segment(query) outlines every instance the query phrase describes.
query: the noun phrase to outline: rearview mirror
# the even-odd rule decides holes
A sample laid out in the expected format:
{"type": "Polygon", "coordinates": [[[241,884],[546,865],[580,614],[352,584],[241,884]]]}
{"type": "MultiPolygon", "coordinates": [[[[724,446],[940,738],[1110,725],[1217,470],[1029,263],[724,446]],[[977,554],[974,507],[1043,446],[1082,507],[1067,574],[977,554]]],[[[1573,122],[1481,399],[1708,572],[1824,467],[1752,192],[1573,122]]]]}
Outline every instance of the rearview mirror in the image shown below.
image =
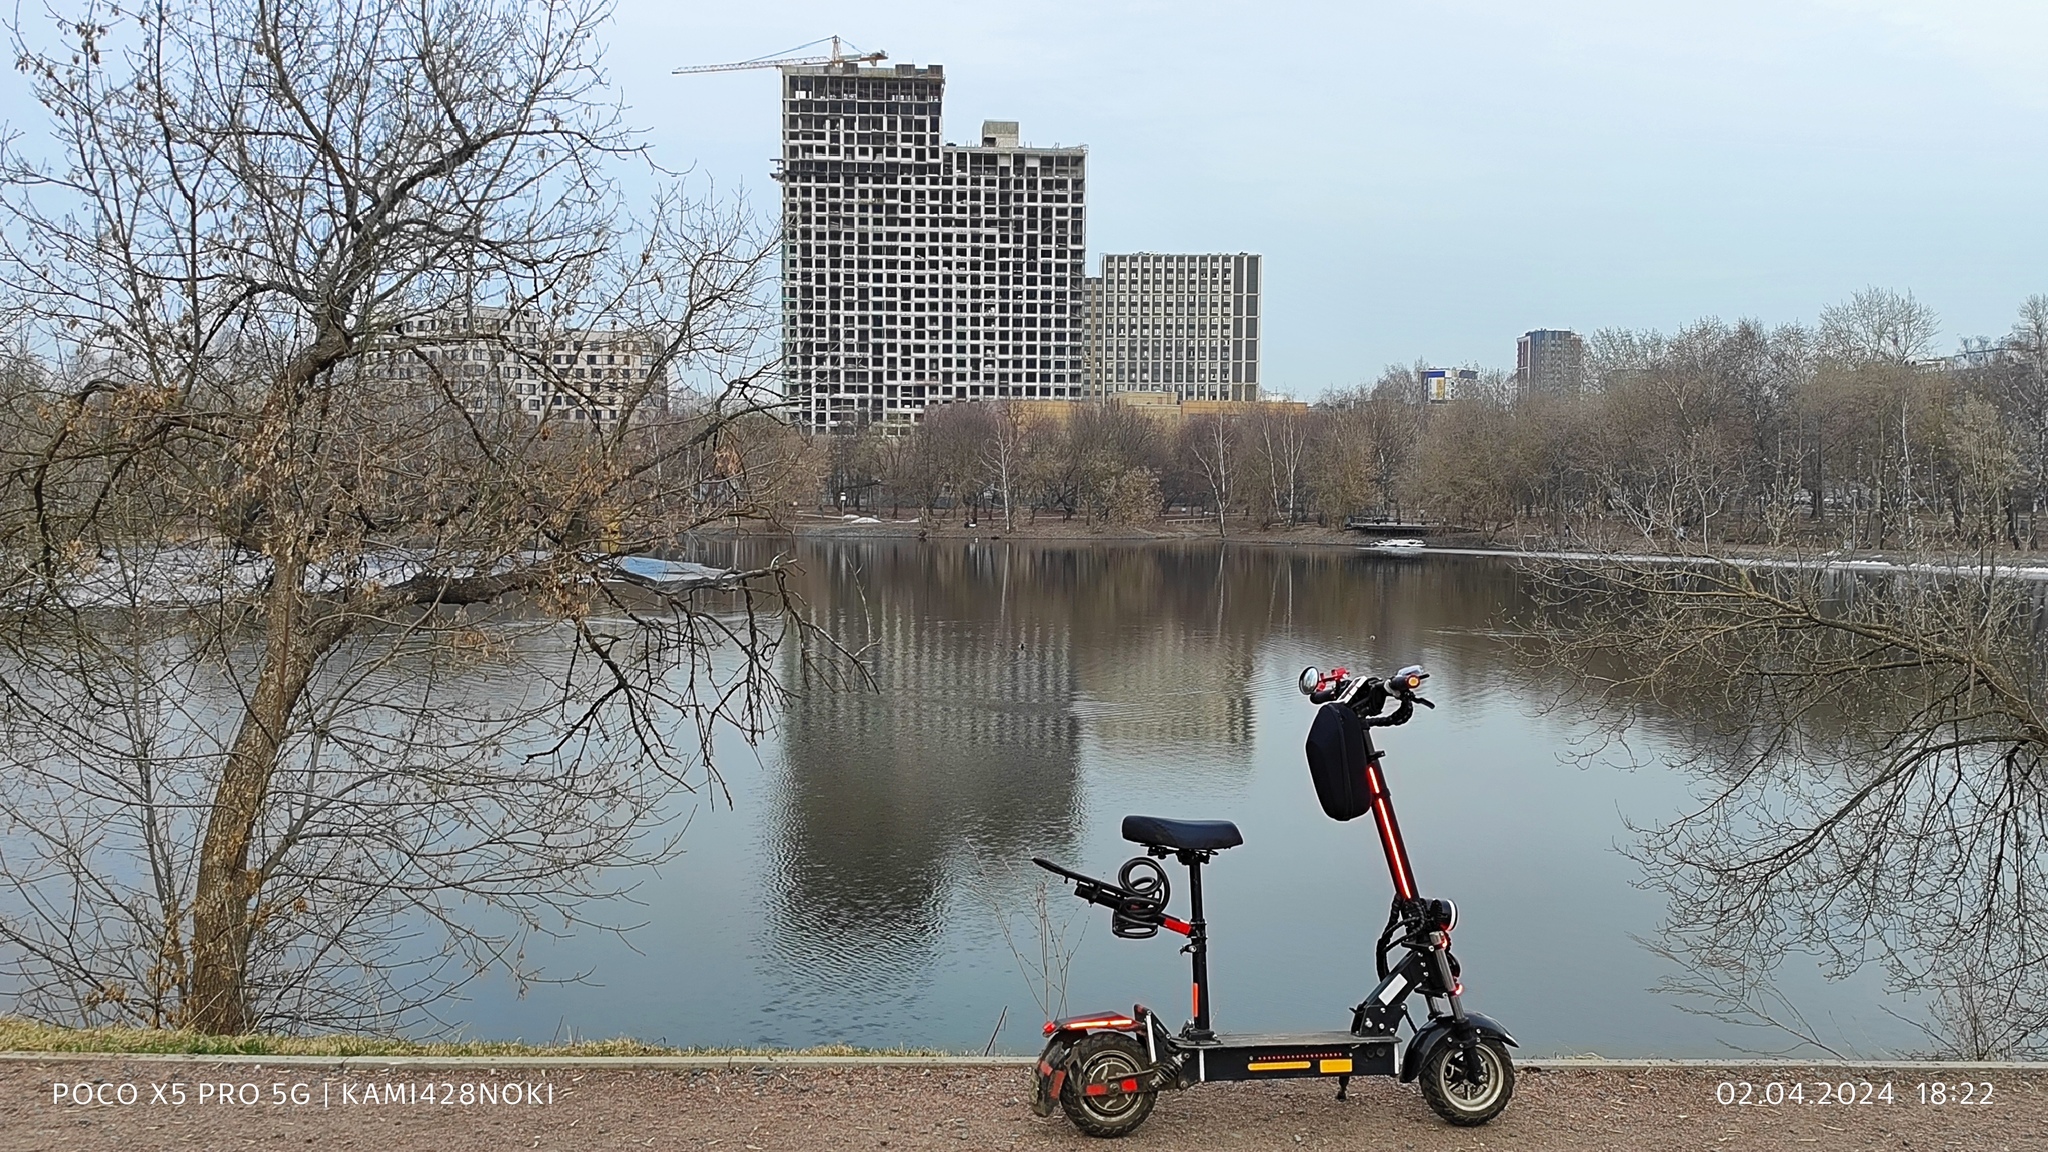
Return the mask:
{"type": "Polygon", "coordinates": [[[1298,687],[1300,692],[1305,695],[1311,694],[1322,678],[1321,672],[1315,666],[1309,666],[1302,671],[1298,679],[1298,687]]]}

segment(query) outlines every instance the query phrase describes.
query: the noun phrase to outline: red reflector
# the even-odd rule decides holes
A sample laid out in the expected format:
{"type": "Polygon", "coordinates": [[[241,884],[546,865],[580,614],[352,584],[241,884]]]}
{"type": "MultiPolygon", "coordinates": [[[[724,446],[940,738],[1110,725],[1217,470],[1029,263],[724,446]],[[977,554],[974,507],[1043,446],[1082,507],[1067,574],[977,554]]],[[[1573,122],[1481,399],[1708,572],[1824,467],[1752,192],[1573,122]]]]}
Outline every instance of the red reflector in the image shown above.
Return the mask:
{"type": "Polygon", "coordinates": [[[1138,1082],[1134,1079],[1127,1079],[1121,1082],[1120,1086],[1122,1090],[1128,1093],[1135,1093],[1138,1088],[1138,1082]]]}
{"type": "Polygon", "coordinates": [[[1111,1014],[1098,1017],[1071,1018],[1044,1024],[1043,1033],[1048,1036],[1062,1030],[1077,1031],[1088,1031],[1104,1029],[1125,1030],[1135,1028],[1137,1022],[1131,1017],[1118,1014],[1111,1014]]]}
{"type": "Polygon", "coordinates": [[[1187,922],[1171,917],[1162,917],[1161,925],[1170,931],[1187,936],[1191,936],[1192,926],[1187,922]]]}
{"type": "Polygon", "coordinates": [[[1107,1094],[1108,1089],[1105,1085],[1097,1084],[1089,1084],[1084,1089],[1084,1094],[1090,1096],[1099,1096],[1107,1094]]]}

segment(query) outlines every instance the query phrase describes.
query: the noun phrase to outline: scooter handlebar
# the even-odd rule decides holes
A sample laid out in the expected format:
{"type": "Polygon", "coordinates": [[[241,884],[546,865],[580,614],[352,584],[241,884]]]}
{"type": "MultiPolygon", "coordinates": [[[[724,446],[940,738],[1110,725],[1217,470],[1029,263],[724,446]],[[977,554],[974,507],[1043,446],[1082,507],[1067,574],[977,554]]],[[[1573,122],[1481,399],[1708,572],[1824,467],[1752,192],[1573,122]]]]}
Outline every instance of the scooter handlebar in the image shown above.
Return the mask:
{"type": "Polygon", "coordinates": [[[1412,715],[1413,705],[1419,703],[1434,710],[1434,703],[1416,693],[1429,674],[1419,665],[1410,665],[1386,677],[1353,677],[1345,667],[1323,672],[1312,666],[1303,670],[1298,679],[1298,688],[1315,704],[1342,702],[1360,711],[1370,726],[1390,726],[1405,723],[1412,715]],[[1384,719],[1373,722],[1389,696],[1399,700],[1402,706],[1384,719]]]}

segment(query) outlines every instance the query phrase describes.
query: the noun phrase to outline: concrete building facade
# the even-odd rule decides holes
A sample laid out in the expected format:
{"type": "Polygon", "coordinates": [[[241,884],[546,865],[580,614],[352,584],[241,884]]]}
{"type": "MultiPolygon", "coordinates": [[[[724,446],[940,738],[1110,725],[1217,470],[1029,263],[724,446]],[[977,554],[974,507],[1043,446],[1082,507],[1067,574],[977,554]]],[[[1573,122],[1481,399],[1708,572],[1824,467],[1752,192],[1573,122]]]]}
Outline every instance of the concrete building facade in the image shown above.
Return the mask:
{"type": "Polygon", "coordinates": [[[519,412],[531,416],[597,424],[615,423],[625,417],[626,398],[635,393],[653,369],[654,342],[644,334],[608,329],[555,329],[540,315],[487,306],[448,310],[400,323],[395,334],[405,347],[369,356],[369,370],[375,378],[414,382],[443,381],[471,412],[519,412]]]}
{"type": "Polygon", "coordinates": [[[1252,254],[1104,254],[1099,276],[1087,278],[1083,302],[1084,344],[1088,396],[1100,399],[1131,392],[1171,392],[1183,401],[1255,401],[1260,396],[1259,354],[1263,257],[1252,254]]]}
{"type": "Polygon", "coordinates": [[[1457,396],[1463,390],[1478,385],[1478,371],[1471,369],[1429,368],[1422,373],[1425,396],[1429,403],[1445,403],[1457,396]]]}
{"type": "Polygon", "coordinates": [[[809,431],[851,431],[876,423],[906,431],[930,404],[996,398],[1079,399],[1084,375],[1079,316],[1085,242],[1086,148],[1025,148],[1014,121],[984,121],[978,145],[942,144],[943,67],[872,68],[849,64],[782,68],[782,146],[784,386],[793,422],[809,431]]]}
{"type": "Polygon", "coordinates": [[[1579,392],[1584,378],[1584,340],[1571,330],[1537,330],[1527,331],[1517,342],[1516,390],[1518,395],[1570,395],[1579,392]]]}

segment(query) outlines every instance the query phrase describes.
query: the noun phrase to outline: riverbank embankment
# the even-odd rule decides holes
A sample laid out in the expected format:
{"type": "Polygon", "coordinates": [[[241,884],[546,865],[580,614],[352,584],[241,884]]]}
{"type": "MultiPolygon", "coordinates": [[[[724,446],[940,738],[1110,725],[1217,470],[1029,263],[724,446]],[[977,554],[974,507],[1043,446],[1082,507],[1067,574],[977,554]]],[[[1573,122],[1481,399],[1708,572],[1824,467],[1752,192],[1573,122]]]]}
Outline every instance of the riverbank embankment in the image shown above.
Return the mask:
{"type": "MultiPolygon", "coordinates": [[[[451,1059],[107,1057],[30,1054],[0,1059],[0,1150],[284,1148],[404,1150],[562,1149],[885,1150],[979,1149],[1014,1150],[1101,1148],[1057,1115],[1043,1120],[1029,1112],[1025,1062],[968,1058],[714,1057],[451,1059]]],[[[1412,1088],[1377,1078],[1359,1079],[1340,1103],[1326,1080],[1220,1085],[1164,1095],[1152,1117],[1121,1149],[1353,1149],[1434,1152],[1492,1147],[1550,1152],[1704,1149],[1981,1149],[2008,1152],[2048,1147],[2048,1065],[1649,1063],[1568,1060],[1525,1063],[1508,1112],[1482,1129],[1454,1129],[1435,1119],[1412,1088]]]]}
{"type": "MultiPolygon", "coordinates": [[[[1638,541],[1608,546],[1606,550],[1584,547],[1562,548],[1499,542],[1471,532],[1433,535],[1417,546],[1383,548],[1381,536],[1313,526],[1262,528],[1250,525],[1233,526],[1228,536],[1218,536],[1213,522],[1173,521],[1131,526],[1095,526],[1047,519],[1006,530],[1000,523],[928,525],[914,519],[853,518],[813,516],[786,527],[786,533],[800,539],[914,539],[933,541],[1013,542],[1046,545],[1212,543],[1256,547],[1344,548],[1390,558],[1469,557],[1637,566],[1723,562],[1754,568],[1818,568],[1855,573],[1981,574],[1982,558],[1946,552],[1902,550],[1863,551],[1807,549],[1736,543],[1710,550],[1653,550],[1638,541]]],[[[1990,556],[1994,570],[2011,579],[2048,580],[2048,555],[2015,552],[1990,556]]]]}

